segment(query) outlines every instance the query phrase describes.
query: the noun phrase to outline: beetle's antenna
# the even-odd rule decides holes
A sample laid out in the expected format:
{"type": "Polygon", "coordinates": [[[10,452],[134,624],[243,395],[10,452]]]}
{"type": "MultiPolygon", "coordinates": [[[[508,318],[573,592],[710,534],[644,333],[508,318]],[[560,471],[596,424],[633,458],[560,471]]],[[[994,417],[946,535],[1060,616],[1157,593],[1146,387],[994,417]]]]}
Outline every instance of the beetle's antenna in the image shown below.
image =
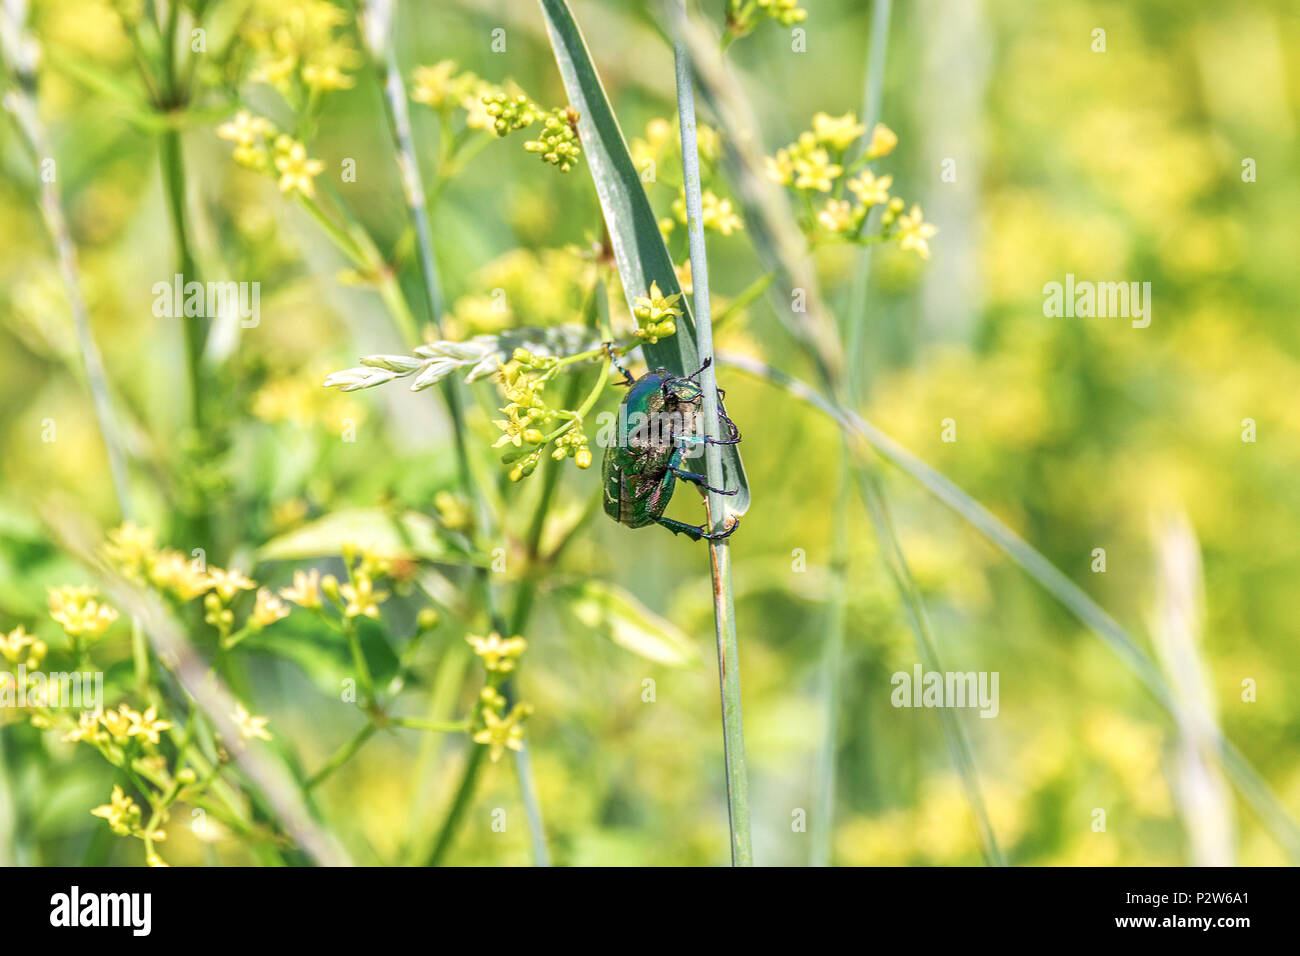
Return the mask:
{"type": "Polygon", "coordinates": [[[614,342],[605,342],[604,345],[611,361],[613,365],[623,376],[624,381],[613,383],[618,385],[631,386],[636,381],[631,374],[624,366],[619,363],[614,348],[614,342]]]}
{"type": "Polygon", "coordinates": [[[702,373],[702,372],[712,364],[712,358],[710,357],[704,359],[702,366],[694,373],[687,377],[688,380],[696,380],[702,373]]]}

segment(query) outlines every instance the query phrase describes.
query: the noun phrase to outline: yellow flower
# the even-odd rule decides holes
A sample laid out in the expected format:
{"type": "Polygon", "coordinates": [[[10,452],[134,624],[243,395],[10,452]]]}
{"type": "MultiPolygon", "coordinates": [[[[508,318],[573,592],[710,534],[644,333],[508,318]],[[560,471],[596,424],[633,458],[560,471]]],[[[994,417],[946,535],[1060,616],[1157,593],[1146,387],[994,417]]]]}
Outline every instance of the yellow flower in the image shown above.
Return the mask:
{"type": "Polygon", "coordinates": [[[633,312],[638,324],[635,335],[638,339],[651,344],[655,343],[660,339],[676,333],[675,318],[682,314],[676,303],[681,297],[680,293],[664,297],[655,282],[652,282],[648,295],[635,297],[633,307],[633,312]]]}
{"type": "Polygon", "coordinates": [[[433,500],[434,505],[443,524],[451,530],[459,530],[469,527],[472,517],[468,504],[459,496],[449,491],[443,490],[436,493],[433,500]]]}
{"type": "Polygon", "coordinates": [[[922,214],[919,206],[914,204],[910,213],[898,218],[898,229],[900,237],[900,248],[904,250],[914,249],[924,259],[929,259],[929,248],[927,240],[935,235],[938,231],[936,227],[922,220],[922,214]]]}
{"type": "Polygon", "coordinates": [[[774,157],[765,157],[766,173],[770,179],[780,185],[787,186],[792,183],[794,174],[793,159],[789,150],[782,147],[774,157]]]}
{"type": "Polygon", "coordinates": [[[264,628],[289,615],[290,609],[267,589],[258,589],[254,609],[251,615],[252,624],[258,628],[264,628]]]}
{"type": "Polygon", "coordinates": [[[250,715],[242,704],[237,704],[233,718],[238,726],[241,736],[245,740],[256,738],[268,741],[272,740],[272,736],[266,728],[268,721],[267,717],[250,715]]]}
{"type": "Polygon", "coordinates": [[[227,571],[217,567],[210,567],[208,574],[210,585],[224,601],[229,602],[239,590],[251,590],[256,587],[255,583],[240,572],[236,570],[227,571]]]}
{"type": "Polygon", "coordinates": [[[808,12],[798,6],[798,0],[757,0],[757,6],[764,15],[786,26],[790,26],[806,19],[808,12]]]}
{"type": "MultiPolygon", "coordinates": [[[[456,74],[456,63],[451,60],[443,60],[431,66],[420,66],[415,69],[413,77],[414,83],[411,98],[441,112],[447,113],[458,107],[471,110],[471,99],[479,100],[491,86],[471,72],[456,74]]],[[[491,120],[484,111],[483,116],[491,120]]]]}
{"type": "Polygon", "coordinates": [[[893,176],[876,177],[870,170],[864,170],[859,176],[849,181],[847,186],[865,206],[887,203],[889,198],[888,190],[892,186],[893,176]]]}
{"type": "Polygon", "coordinates": [[[282,598],[304,608],[320,608],[322,604],[319,588],[320,575],[317,569],[313,568],[306,572],[295,570],[292,587],[282,588],[279,593],[282,598]]]}
{"type": "Polygon", "coordinates": [[[675,266],[674,270],[681,288],[684,294],[692,294],[693,290],[693,280],[691,263],[688,259],[680,265],[675,266]]]}
{"type": "Polygon", "coordinates": [[[46,654],[46,647],[44,643],[26,632],[21,624],[7,635],[0,633],[0,654],[11,663],[18,663],[22,661],[30,668],[37,667],[46,654]]]}
{"type": "Polygon", "coordinates": [[[476,80],[472,89],[460,101],[461,107],[466,110],[466,126],[470,129],[486,131],[494,130],[496,119],[489,111],[485,98],[500,90],[492,84],[476,80]]]}
{"type": "Polygon", "coordinates": [[[84,741],[93,743],[105,737],[104,733],[99,730],[100,716],[92,712],[81,712],[77,728],[63,736],[62,740],[66,742],[75,742],[84,741]]]}
{"type": "Polygon", "coordinates": [[[314,198],[314,177],[324,170],[324,163],[320,160],[308,158],[303,144],[284,135],[276,140],[276,152],[275,167],[280,174],[279,187],[282,192],[287,194],[296,190],[308,198],[314,198]]]}
{"type": "Polygon", "coordinates": [[[492,447],[496,448],[508,443],[512,444],[516,447],[522,447],[523,434],[531,425],[531,420],[519,418],[519,406],[513,403],[500,409],[507,417],[500,420],[493,420],[493,424],[503,431],[503,435],[499,437],[492,447]]]}
{"type": "Polygon", "coordinates": [[[520,703],[505,717],[498,716],[493,710],[487,709],[483,710],[483,718],[486,725],[483,729],[475,733],[472,738],[475,743],[488,745],[490,749],[489,754],[492,762],[497,762],[506,748],[516,751],[522,750],[524,729],[521,722],[528,714],[531,708],[520,703]]]}
{"type": "Polygon", "coordinates": [[[818,213],[818,221],[828,230],[832,232],[849,232],[857,226],[857,218],[854,209],[847,200],[830,199],[823,210],[818,213]]]}
{"type": "Polygon", "coordinates": [[[130,726],[127,732],[127,737],[142,736],[151,744],[158,744],[160,740],[160,733],[171,728],[173,724],[164,720],[158,720],[156,707],[150,706],[143,715],[132,711],[127,714],[130,726]]]}
{"type": "Polygon", "coordinates": [[[827,192],[831,191],[833,180],[843,172],[842,166],[830,162],[829,155],[825,149],[815,149],[806,155],[795,160],[793,166],[796,175],[795,188],[827,192]]]}
{"type": "Polygon", "coordinates": [[[69,636],[85,635],[95,637],[100,635],[119,617],[116,610],[95,600],[96,591],[92,588],[82,587],[63,587],[49,590],[48,602],[51,617],[62,626],[69,636]]]}
{"type": "Polygon", "coordinates": [[[851,112],[841,117],[833,117],[824,112],[817,112],[813,118],[813,131],[817,141],[841,152],[849,148],[859,136],[866,132],[866,127],[858,123],[856,115],[851,112]]]}
{"type": "Polygon", "coordinates": [[[269,156],[266,141],[274,132],[274,126],[265,118],[254,116],[247,111],[240,111],[231,120],[217,127],[217,135],[221,138],[235,142],[233,156],[236,162],[243,166],[258,170],[266,169],[269,161],[269,156]]]}
{"type": "Polygon", "coordinates": [[[128,576],[137,579],[148,567],[155,555],[156,547],[154,531],[141,528],[129,521],[107,533],[107,541],[103,549],[105,556],[128,576]]]}
{"type": "Polygon", "coordinates": [[[123,704],[115,711],[105,711],[100,717],[100,722],[111,737],[119,743],[125,743],[131,733],[131,729],[140,719],[140,715],[136,714],[127,704],[123,704]]]}
{"type": "Polygon", "coordinates": [[[486,637],[467,635],[466,640],[474,649],[475,654],[483,659],[485,668],[490,672],[507,673],[514,669],[516,659],[522,655],[527,645],[523,638],[518,636],[505,640],[495,631],[486,637]]]}
{"type": "Polygon", "coordinates": [[[871,139],[865,154],[869,160],[879,158],[891,153],[898,143],[898,137],[894,132],[882,123],[877,123],[873,129],[871,139]]]}
{"type": "Polygon", "coordinates": [[[183,601],[188,601],[206,592],[213,585],[208,575],[197,568],[195,562],[189,560],[179,552],[170,549],[160,552],[154,559],[150,567],[150,578],[157,587],[171,592],[183,601]]]}
{"type": "Polygon", "coordinates": [[[120,786],[114,786],[109,803],[95,808],[90,812],[94,815],[106,819],[114,833],[124,836],[130,835],[139,825],[141,810],[131,797],[126,796],[120,786]]]}
{"type": "Polygon", "coordinates": [[[681,310],[674,305],[681,296],[677,294],[665,297],[659,289],[656,282],[652,282],[647,296],[642,296],[634,298],[634,315],[641,320],[653,322],[657,322],[667,316],[672,317],[681,317],[681,310]]]}
{"type": "Polygon", "coordinates": [[[345,68],[353,68],[359,61],[358,53],[349,43],[346,33],[336,31],[347,26],[347,17],[339,7],[325,0],[279,0],[253,5],[253,15],[247,18],[240,35],[254,58],[253,79],[271,84],[287,96],[294,92],[296,78],[309,89],[323,91],[350,87],[352,81],[341,72],[345,68]]]}
{"type": "Polygon", "coordinates": [[[253,145],[260,138],[271,132],[273,128],[269,121],[264,118],[254,116],[246,110],[241,110],[232,119],[217,127],[217,134],[220,138],[234,142],[238,145],[247,147],[253,145]]]}
{"type": "Polygon", "coordinates": [[[673,128],[669,122],[662,118],[654,118],[647,123],[645,137],[637,137],[633,139],[630,149],[634,164],[639,173],[643,173],[649,162],[658,162],[662,155],[665,147],[673,139],[673,128]]]}
{"type": "Polygon", "coordinates": [[[351,88],[354,84],[353,79],[343,72],[338,62],[322,62],[304,64],[302,74],[304,83],[310,88],[319,92],[326,92],[351,88]]]}
{"type": "MultiPolygon", "coordinates": [[[[702,225],[704,229],[721,232],[724,236],[729,236],[735,231],[743,228],[743,220],[734,210],[730,200],[720,198],[711,191],[705,191],[701,198],[702,225]]],[[[679,221],[684,224],[688,221],[684,192],[673,203],[673,211],[679,221]]]]}
{"type": "Polygon", "coordinates": [[[347,603],[344,613],[347,618],[362,616],[378,619],[380,615],[378,604],[386,600],[389,596],[387,592],[374,590],[373,583],[369,575],[359,573],[354,576],[353,581],[340,586],[339,591],[347,603]]]}

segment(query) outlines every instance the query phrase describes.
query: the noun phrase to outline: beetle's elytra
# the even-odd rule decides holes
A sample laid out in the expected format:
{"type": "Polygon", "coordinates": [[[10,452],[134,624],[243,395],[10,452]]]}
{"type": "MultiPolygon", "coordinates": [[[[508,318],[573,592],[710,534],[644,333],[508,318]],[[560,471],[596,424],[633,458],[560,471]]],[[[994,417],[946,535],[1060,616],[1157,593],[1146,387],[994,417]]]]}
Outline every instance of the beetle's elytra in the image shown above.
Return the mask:
{"type": "MultiPolygon", "coordinates": [[[[604,509],[611,518],[634,529],[655,523],[695,540],[725,538],[739,525],[735,520],[728,529],[713,534],[704,526],[694,526],[663,516],[679,478],[696,485],[701,490],[733,495],[737,492],[710,488],[702,477],[681,467],[687,445],[714,441],[698,433],[703,399],[698,377],[707,364],[690,376],[676,376],[663,369],[654,369],[635,379],[620,367],[629,388],[620,410],[618,440],[607,447],[602,466],[604,509]]],[[[719,417],[725,428],[726,437],[715,441],[719,444],[734,444],[740,441],[739,431],[725,413],[719,389],[719,417]]]]}

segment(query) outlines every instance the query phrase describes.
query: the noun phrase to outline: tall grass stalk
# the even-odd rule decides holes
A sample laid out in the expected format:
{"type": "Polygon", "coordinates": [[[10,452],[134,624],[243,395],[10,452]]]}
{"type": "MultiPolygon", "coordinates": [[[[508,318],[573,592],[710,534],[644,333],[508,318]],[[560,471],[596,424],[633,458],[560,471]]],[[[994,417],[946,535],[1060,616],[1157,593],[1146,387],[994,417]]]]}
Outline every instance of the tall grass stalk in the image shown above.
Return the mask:
{"type": "MultiPolygon", "coordinates": [[[[75,247],[60,200],[55,176],[37,175],[40,182],[40,209],[56,253],[73,323],[83,368],[106,453],[121,517],[129,521],[134,515],[125,447],[101,355],[91,328],[88,308],[82,292],[75,247]]],[[[22,5],[12,5],[0,12],[0,41],[6,61],[15,81],[4,96],[4,104],[38,169],[52,154],[45,130],[39,119],[34,93],[36,83],[34,50],[20,22],[13,19],[22,5]]]]}
{"type": "MultiPolygon", "coordinates": [[[[700,381],[703,392],[703,427],[707,438],[721,438],[716,375],[714,365],[707,260],[704,235],[692,68],[686,41],[681,34],[685,20],[684,6],[674,5],[670,13],[675,25],[674,56],[693,291],[692,298],[699,357],[704,366],[700,381]]],[[[730,538],[709,541],[712,576],[732,861],[733,866],[753,865],[747,771],[745,760],[737,639],[731,578],[730,538]]],[[[720,446],[707,442],[704,447],[707,480],[711,487],[721,489],[724,479],[720,446]]],[[[727,527],[725,497],[711,490],[707,495],[710,530],[717,533],[727,527]]]]}
{"type": "MultiPolygon", "coordinates": [[[[200,282],[199,269],[194,255],[186,207],[187,191],[181,131],[170,127],[161,134],[160,152],[165,192],[176,245],[178,270],[187,282],[200,282]]],[[[186,86],[177,68],[176,56],[181,4],[175,1],[169,4],[166,24],[159,29],[163,44],[163,58],[160,97],[154,104],[160,112],[184,107],[187,94],[186,86]]],[[[206,422],[202,359],[207,332],[207,321],[200,317],[183,317],[182,321],[191,404],[191,415],[195,429],[201,432],[206,422]]],[[[142,65],[142,74],[149,76],[148,68],[142,65]]]]}
{"type": "MultiPolygon", "coordinates": [[[[815,813],[813,822],[812,865],[830,866],[837,770],[836,764],[846,623],[847,577],[849,566],[849,540],[847,520],[834,523],[831,551],[831,589],[827,605],[820,685],[823,689],[822,739],[817,756],[814,784],[815,813]]],[[[861,366],[860,354],[866,313],[866,298],[872,246],[868,245],[856,250],[847,317],[840,332],[846,340],[845,386],[851,404],[856,404],[860,392],[861,366]]],[[[891,0],[873,0],[869,47],[860,114],[861,122],[869,132],[879,117],[890,20],[891,0]]],[[[854,476],[851,459],[846,448],[840,462],[835,514],[848,515],[851,509],[854,476]]]]}
{"type": "MultiPolygon", "coordinates": [[[[395,151],[405,200],[414,229],[423,290],[430,324],[441,337],[442,292],[433,245],[429,208],[412,131],[405,88],[396,51],[394,27],[396,0],[364,4],[366,40],[380,75],[386,116],[395,151]]],[[[467,445],[461,382],[454,375],[439,383],[451,422],[462,489],[474,504],[480,534],[493,535],[495,521],[478,485],[467,445]]],[[[526,751],[512,752],[532,840],[535,864],[549,865],[541,811],[526,751]]],[[[465,765],[464,775],[439,836],[438,845],[444,854],[463,816],[466,804],[472,795],[481,767],[481,747],[477,747],[465,765]]],[[[498,612],[487,568],[475,569],[485,610],[495,630],[506,630],[498,612]]],[[[511,687],[502,689],[509,699],[511,687]]],[[[435,850],[434,859],[439,859],[442,854],[435,850]]]]}
{"type": "MultiPolygon", "coordinates": [[[[773,307],[816,370],[823,391],[841,400],[847,393],[846,363],[838,325],[821,296],[817,274],[793,237],[801,235],[786,200],[772,189],[763,174],[753,131],[759,127],[748,97],[721,60],[716,35],[703,26],[688,24],[686,35],[696,59],[703,91],[723,131],[727,163],[745,212],[745,221],[761,259],[785,281],[774,285],[773,307]],[[794,317],[786,300],[775,292],[778,285],[804,291],[807,311],[794,317]]],[[[865,480],[857,476],[880,552],[899,595],[921,659],[938,666],[937,650],[908,568],[877,476],[868,475],[865,480]]],[[[954,763],[960,775],[986,862],[1000,863],[1002,859],[980,792],[973,753],[962,726],[951,711],[941,708],[939,716],[954,763]]],[[[847,441],[843,452],[859,471],[874,469],[874,461],[856,456],[847,441]]]]}

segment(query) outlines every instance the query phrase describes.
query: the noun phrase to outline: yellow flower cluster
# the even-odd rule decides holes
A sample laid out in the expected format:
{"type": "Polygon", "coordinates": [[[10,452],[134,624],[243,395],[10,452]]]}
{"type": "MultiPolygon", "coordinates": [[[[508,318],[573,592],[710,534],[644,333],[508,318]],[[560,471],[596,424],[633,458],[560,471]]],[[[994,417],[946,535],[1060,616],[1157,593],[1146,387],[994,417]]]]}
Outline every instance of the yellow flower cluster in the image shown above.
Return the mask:
{"type": "Polygon", "coordinates": [[[473,648],[475,654],[483,660],[484,666],[489,672],[504,674],[508,673],[514,669],[516,659],[523,654],[527,646],[526,642],[522,637],[516,636],[505,640],[495,630],[485,637],[469,635],[465,638],[473,648]]]}
{"type": "Polygon", "coordinates": [[[852,112],[837,118],[821,111],[813,117],[812,129],[801,134],[798,139],[765,160],[769,179],[803,193],[807,202],[814,193],[831,193],[823,207],[803,222],[810,236],[818,229],[851,242],[899,241],[900,250],[914,251],[923,258],[929,258],[929,240],[938,232],[935,226],[925,222],[917,204],[904,216],[905,202],[890,195],[893,176],[878,176],[864,166],[893,152],[899,139],[887,126],[877,123],[862,154],[850,162],[845,154],[867,131],[852,112]],[[874,206],[884,206],[879,233],[864,236],[863,230],[874,206]],[[842,196],[845,189],[857,199],[856,204],[842,196]]]}
{"type": "Polygon", "coordinates": [[[0,632],[0,654],[8,664],[14,667],[21,665],[30,670],[39,669],[48,649],[44,642],[28,634],[22,626],[18,626],[6,635],[0,632]]]}
{"type": "Polygon", "coordinates": [[[807,11],[799,6],[799,0],[728,0],[726,11],[727,28],[733,36],[745,36],[755,28],[761,19],[769,19],[788,27],[806,20],[807,11]]]}
{"type": "Polygon", "coordinates": [[[467,640],[484,663],[488,682],[481,692],[477,718],[471,729],[471,738],[476,743],[488,746],[490,759],[497,762],[506,749],[518,751],[523,748],[524,722],[533,710],[532,705],[520,702],[506,712],[507,701],[498,689],[502,681],[515,669],[517,661],[526,649],[526,641],[518,636],[503,640],[498,633],[493,632],[486,637],[470,635],[467,640]]]}
{"type": "MultiPolygon", "coordinates": [[[[702,225],[704,229],[718,232],[725,236],[729,236],[734,232],[743,229],[743,219],[735,212],[731,200],[719,197],[711,190],[704,190],[701,197],[702,225]]],[[[688,218],[684,190],[673,204],[673,211],[679,223],[686,224],[688,218]]]]}
{"type": "MultiPolygon", "coordinates": [[[[317,572],[313,569],[310,573],[295,572],[294,587],[281,590],[281,597],[307,608],[322,608],[321,594],[349,621],[359,617],[378,619],[382,616],[378,606],[389,599],[389,592],[376,589],[375,578],[395,575],[398,559],[382,554],[372,548],[361,548],[350,544],[344,546],[344,562],[348,569],[348,580],[342,583],[331,573],[320,577],[317,588],[317,572]]],[[[405,570],[411,562],[403,560],[400,565],[405,570]]]]}
{"type": "Polygon", "coordinates": [[[273,85],[287,98],[294,99],[304,89],[315,94],[350,88],[354,80],[346,73],[360,65],[360,55],[348,38],[346,14],[341,8],[325,0],[258,0],[251,16],[240,34],[253,52],[253,79],[273,85]]]}
{"type": "Polygon", "coordinates": [[[132,798],[126,795],[120,786],[114,786],[109,804],[94,808],[91,813],[108,821],[110,827],[117,835],[128,836],[139,830],[142,814],[141,809],[132,798]]]}
{"type": "Polygon", "coordinates": [[[159,745],[161,733],[172,728],[172,723],[158,718],[157,709],[151,706],[142,714],[124,703],[116,711],[108,710],[100,714],[82,712],[77,727],[63,737],[63,741],[99,744],[111,742],[122,745],[133,739],[138,739],[152,745],[159,745]]]}
{"type": "Polygon", "coordinates": [[[324,163],[320,160],[308,157],[305,145],[285,134],[278,134],[269,120],[242,110],[231,119],[217,128],[217,135],[221,138],[235,143],[233,157],[237,163],[252,170],[276,174],[280,190],[286,194],[297,192],[308,198],[315,197],[314,179],[324,170],[324,163]]]}
{"type": "Polygon", "coordinates": [[[633,304],[633,313],[639,325],[634,334],[641,341],[654,344],[660,340],[676,333],[675,320],[683,314],[676,304],[681,297],[680,293],[664,297],[656,282],[652,283],[647,295],[636,297],[633,304]]]}
{"type": "Polygon", "coordinates": [[[541,122],[543,127],[537,137],[525,143],[525,149],[565,172],[570,171],[581,154],[577,131],[578,113],[570,107],[543,108],[511,83],[509,89],[482,79],[470,71],[457,72],[457,63],[452,60],[444,60],[430,66],[417,67],[413,75],[412,100],[428,106],[449,119],[457,109],[466,110],[466,128],[493,131],[499,138],[541,122]]]}
{"type": "Polygon", "coordinates": [[[411,98],[448,117],[457,109],[466,111],[466,125],[471,129],[488,130],[494,129],[494,120],[488,111],[486,99],[502,90],[470,71],[456,73],[457,63],[451,60],[443,60],[431,66],[419,66],[414,70],[411,98]]]}
{"type": "Polygon", "coordinates": [[[493,445],[496,449],[510,444],[502,458],[503,463],[513,465],[509,474],[510,479],[517,482],[531,475],[540,462],[541,454],[547,444],[555,442],[550,455],[556,462],[572,456],[578,468],[586,469],[592,464],[592,457],[579,413],[573,410],[552,408],[543,397],[546,384],[560,371],[559,361],[553,357],[538,355],[518,347],[509,362],[499,370],[497,380],[509,403],[499,409],[506,417],[492,422],[502,433],[493,445]],[[545,429],[563,422],[548,434],[545,429]]]}
{"type": "MultiPolygon", "coordinates": [[[[154,533],[128,522],[109,532],[103,550],[105,557],[123,574],[140,583],[148,583],[183,602],[203,597],[206,622],[217,629],[224,642],[234,633],[234,613],[230,606],[240,592],[256,590],[254,606],[245,623],[247,632],[258,631],[288,616],[290,611],[280,597],[309,608],[308,580],[319,608],[318,573],[313,569],[310,579],[300,571],[295,573],[295,588],[285,589],[279,597],[237,570],[211,566],[205,568],[200,560],[191,560],[179,551],[156,547],[154,533]],[[290,598],[290,594],[301,597],[301,601],[290,598]]],[[[90,618],[90,610],[84,589],[63,588],[57,594],[59,614],[55,615],[56,593],[51,591],[51,614],[68,628],[64,618],[79,622],[90,618]]],[[[97,621],[106,618],[109,624],[117,613],[111,609],[97,609],[97,621]]]]}
{"type": "Polygon", "coordinates": [[[116,610],[96,600],[97,592],[94,588],[75,586],[66,586],[49,589],[48,602],[50,616],[61,625],[66,633],[74,639],[99,637],[119,617],[116,610]]]}

